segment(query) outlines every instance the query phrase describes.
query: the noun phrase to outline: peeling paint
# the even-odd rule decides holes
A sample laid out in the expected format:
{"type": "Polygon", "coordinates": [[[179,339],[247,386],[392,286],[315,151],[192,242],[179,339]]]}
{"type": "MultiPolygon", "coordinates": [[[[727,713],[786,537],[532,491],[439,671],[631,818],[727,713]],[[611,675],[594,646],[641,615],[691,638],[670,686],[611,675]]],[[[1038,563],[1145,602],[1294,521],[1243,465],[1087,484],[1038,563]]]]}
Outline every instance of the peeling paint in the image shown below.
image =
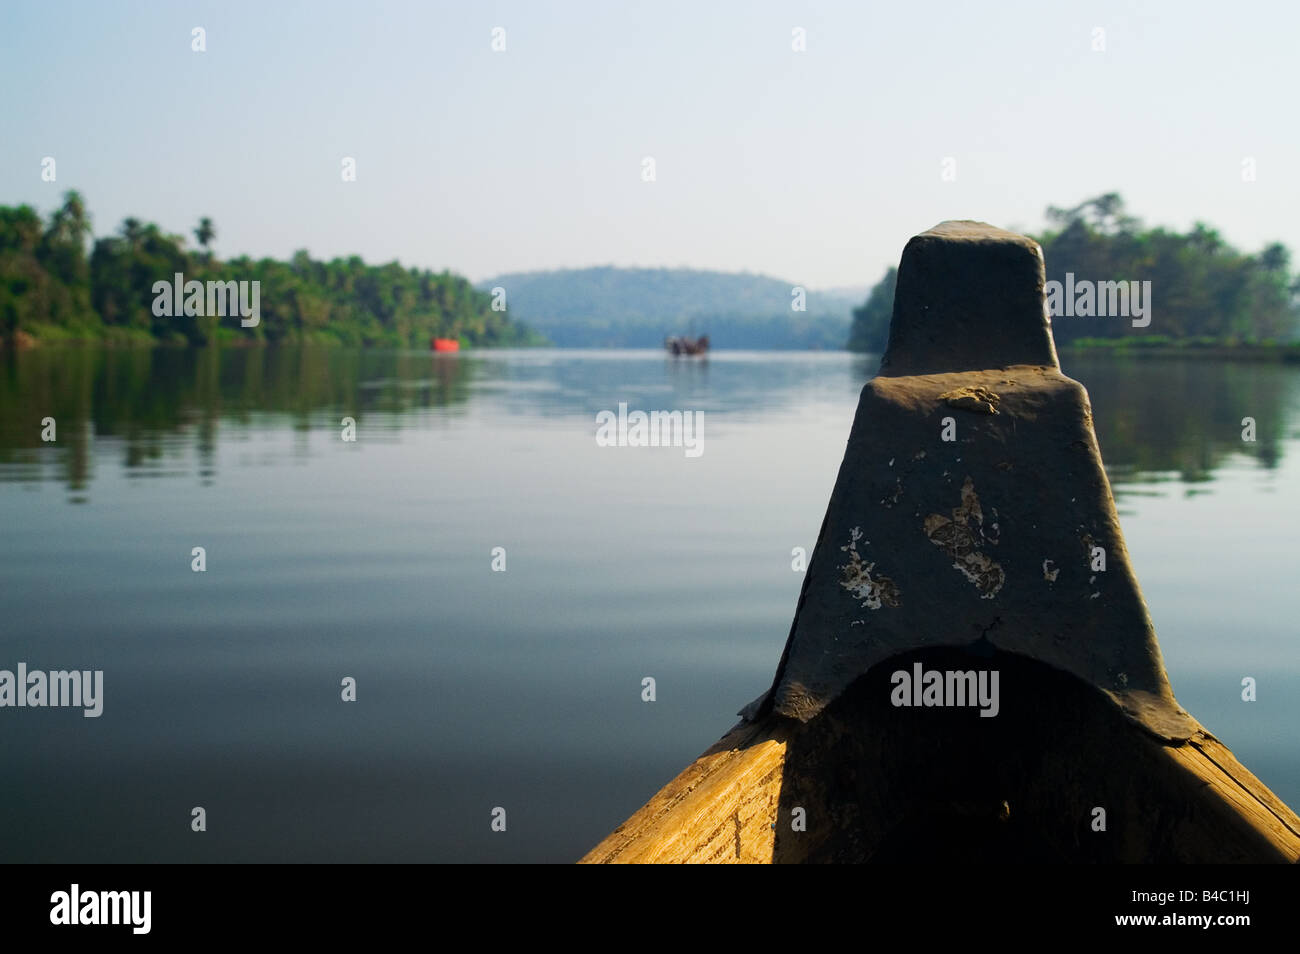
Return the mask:
{"type": "Polygon", "coordinates": [[[891,495],[881,499],[881,504],[890,509],[897,504],[902,496],[903,490],[901,479],[896,478],[895,483],[895,489],[891,495]]]}
{"type": "Polygon", "coordinates": [[[1044,579],[1050,582],[1054,582],[1059,577],[1060,568],[1053,565],[1053,561],[1049,559],[1045,559],[1042,564],[1044,579]]]}
{"type": "Polygon", "coordinates": [[[939,395],[939,399],[945,402],[949,407],[994,415],[998,414],[997,407],[1001,399],[999,395],[986,388],[965,386],[945,392],[939,395]]]}
{"type": "Polygon", "coordinates": [[[983,533],[984,515],[971,478],[967,475],[961,490],[961,504],[952,510],[952,518],[933,513],[924,518],[923,529],[930,542],[954,559],[953,565],[980,591],[982,599],[992,599],[1001,589],[1005,581],[1005,574],[1001,566],[977,548],[980,543],[997,544],[997,537],[991,539],[983,533]]]}
{"type": "Polygon", "coordinates": [[[850,532],[850,542],[839,549],[849,554],[849,563],[837,567],[843,575],[839,585],[861,601],[862,606],[876,611],[884,606],[897,607],[901,604],[901,594],[897,585],[890,578],[878,575],[873,579],[871,572],[875,569],[876,563],[864,563],[857,549],[857,543],[862,537],[861,527],[853,527],[850,532]]]}

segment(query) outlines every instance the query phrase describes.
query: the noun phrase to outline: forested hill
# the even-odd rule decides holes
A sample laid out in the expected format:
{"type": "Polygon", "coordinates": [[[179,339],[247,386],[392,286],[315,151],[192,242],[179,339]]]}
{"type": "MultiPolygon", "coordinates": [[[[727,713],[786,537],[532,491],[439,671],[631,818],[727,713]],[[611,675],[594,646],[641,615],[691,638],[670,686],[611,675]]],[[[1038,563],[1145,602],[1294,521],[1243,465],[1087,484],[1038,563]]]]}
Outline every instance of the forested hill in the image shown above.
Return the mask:
{"type": "Polygon", "coordinates": [[[851,311],[862,295],[847,291],[817,292],[803,289],[803,310],[796,310],[800,287],[796,283],[749,273],[730,273],[681,269],[603,267],[506,274],[478,283],[479,290],[504,289],[511,313],[562,347],[659,347],[667,334],[708,334],[715,347],[729,349],[843,349],[851,311]]]}
{"type": "Polygon", "coordinates": [[[201,344],[216,340],[258,342],[303,341],[427,348],[431,337],[455,338],[467,346],[534,344],[534,334],[513,322],[507,310],[494,310],[492,299],[461,276],[388,264],[370,266],[357,257],[318,262],[301,250],[288,261],[246,258],[219,260],[209,249],[216,227],[205,217],[194,230],[195,248],[183,236],[165,233],[156,225],[128,217],[117,234],[90,242],[90,219],[81,196],[71,191],[46,223],[30,206],[0,207],[0,346],[75,339],[201,344]],[[253,282],[257,282],[258,320],[245,323],[239,315],[187,314],[160,300],[154,284],[173,281],[178,272],[185,282],[201,282],[207,294],[194,297],[211,309],[212,284],[243,283],[251,296],[253,282]]]}
{"type": "MultiPolygon", "coordinates": [[[[1052,227],[1038,237],[1045,263],[1049,308],[1056,302],[1052,324],[1056,344],[1115,347],[1241,345],[1267,347],[1294,342],[1300,334],[1300,277],[1290,272],[1290,250],[1275,242],[1252,254],[1233,249],[1212,227],[1198,222],[1186,233],[1144,226],[1125,211],[1121,196],[1110,192],[1071,208],[1048,208],[1046,216],[1052,227]],[[1140,321],[1101,313],[1101,297],[1091,298],[1092,289],[1099,283],[1140,283],[1146,310],[1140,321]],[[1086,309],[1065,300],[1076,287],[1085,288],[1086,309]],[[1060,298],[1051,295],[1053,282],[1060,298]]],[[[883,352],[888,337],[897,271],[891,266],[854,314],[848,348],[857,351],[883,352]]]]}

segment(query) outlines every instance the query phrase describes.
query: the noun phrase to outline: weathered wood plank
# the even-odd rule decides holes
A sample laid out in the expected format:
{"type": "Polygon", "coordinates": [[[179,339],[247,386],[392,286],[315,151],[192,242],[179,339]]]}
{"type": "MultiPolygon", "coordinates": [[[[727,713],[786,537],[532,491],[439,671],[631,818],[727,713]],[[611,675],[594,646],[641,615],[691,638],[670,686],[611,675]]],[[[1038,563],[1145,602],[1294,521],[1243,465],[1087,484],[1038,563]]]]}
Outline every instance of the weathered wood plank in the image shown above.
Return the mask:
{"type": "Polygon", "coordinates": [[[769,733],[762,726],[738,726],[675,778],[621,826],[581,859],[581,863],[769,863],[772,859],[774,836],[773,823],[779,799],[785,744],[779,733],[769,733]]]}
{"type": "MultiPolygon", "coordinates": [[[[1229,843],[1235,830],[1240,838],[1262,843],[1260,853],[1267,854],[1269,845],[1277,851],[1278,859],[1293,863],[1300,860],[1300,818],[1257,778],[1243,766],[1221,742],[1207,734],[1200,734],[1182,746],[1166,746],[1169,758],[1202,784],[1197,790],[1199,807],[1219,819],[1221,843],[1229,843]]],[[[1257,856],[1242,860],[1270,860],[1257,856]]]]}

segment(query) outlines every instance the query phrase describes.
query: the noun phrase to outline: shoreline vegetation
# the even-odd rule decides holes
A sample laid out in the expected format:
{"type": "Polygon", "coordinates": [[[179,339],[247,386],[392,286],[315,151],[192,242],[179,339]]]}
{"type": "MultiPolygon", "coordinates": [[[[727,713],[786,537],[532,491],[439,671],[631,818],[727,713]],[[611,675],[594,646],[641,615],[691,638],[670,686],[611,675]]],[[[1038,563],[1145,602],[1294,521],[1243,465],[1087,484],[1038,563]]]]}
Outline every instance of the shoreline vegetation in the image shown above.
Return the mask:
{"type": "MultiPolygon", "coordinates": [[[[192,232],[197,246],[152,224],[128,217],[117,234],[90,241],[90,220],[81,195],[71,190],[46,221],[30,206],[0,206],[0,350],[62,345],[151,346],[256,346],[280,343],[426,349],[433,338],[455,339],[464,348],[545,346],[658,345],[664,321],[610,323],[601,340],[577,341],[600,325],[556,326],[557,334],[516,320],[492,291],[451,272],[364,263],[359,256],[320,261],[299,250],[287,261],[241,257],[220,261],[210,250],[216,227],[205,217],[192,232]],[[250,327],[237,317],[156,315],[154,285],[181,274],[186,282],[260,282],[260,318],[250,327]]],[[[1113,192],[1068,209],[1048,208],[1047,217],[1057,228],[1035,238],[1043,248],[1047,281],[1081,285],[1143,282],[1148,287],[1146,327],[1121,316],[1092,317],[1091,298],[1084,317],[1053,317],[1053,334],[1060,351],[1133,357],[1300,362],[1300,277],[1290,272],[1290,250],[1275,242],[1256,254],[1240,253],[1202,222],[1185,234],[1141,226],[1113,192]]],[[[674,279],[698,294],[723,290],[753,298],[770,311],[770,296],[749,286],[761,281],[785,288],[777,279],[680,270],[590,269],[566,272],[601,293],[635,281],[672,300],[674,279]]],[[[713,316],[737,338],[766,334],[811,348],[836,347],[827,335],[844,334],[844,324],[830,318],[831,293],[811,293],[827,300],[798,316],[804,329],[796,335],[789,319],[713,316]]],[[[845,348],[852,352],[883,353],[888,336],[897,272],[892,266],[852,312],[845,348]]],[[[552,275],[513,276],[538,283],[552,275]]]]}
{"type": "MultiPolygon", "coordinates": [[[[1229,246],[1217,231],[1198,221],[1187,234],[1145,226],[1128,214],[1118,193],[1107,193],[1069,209],[1048,207],[1047,218],[1055,228],[1034,238],[1042,248],[1047,282],[1071,290],[1082,287],[1082,297],[1065,302],[1060,315],[1053,309],[1052,331],[1058,350],[1150,357],[1170,356],[1252,360],[1300,360],[1300,276],[1290,273],[1290,250],[1277,242],[1252,255],[1229,246]],[[1126,286],[1140,283],[1146,291],[1146,311],[1140,321],[1130,315],[1126,286]],[[1122,299],[1122,312],[1113,315],[1104,307],[1122,299]],[[1111,285],[1111,297],[1104,299],[1099,288],[1111,285]]],[[[865,303],[854,311],[848,344],[849,351],[882,352],[887,342],[898,270],[891,267],[871,290],[865,303]]]]}
{"type": "Polygon", "coordinates": [[[90,219],[81,195],[71,190],[46,223],[30,205],[0,206],[0,349],[64,343],[98,343],[110,345],[254,345],[278,343],[428,348],[432,338],[454,339],[466,347],[521,346],[545,343],[537,333],[513,320],[505,308],[462,276],[388,263],[370,266],[357,256],[320,261],[299,250],[287,261],[241,257],[220,261],[209,248],[217,233],[210,219],[202,218],[193,232],[198,248],[188,247],[186,239],[134,218],[124,220],[118,234],[90,241],[90,219]],[[260,319],[248,327],[237,316],[157,314],[155,283],[172,281],[179,274],[187,282],[258,282],[260,319]]]}

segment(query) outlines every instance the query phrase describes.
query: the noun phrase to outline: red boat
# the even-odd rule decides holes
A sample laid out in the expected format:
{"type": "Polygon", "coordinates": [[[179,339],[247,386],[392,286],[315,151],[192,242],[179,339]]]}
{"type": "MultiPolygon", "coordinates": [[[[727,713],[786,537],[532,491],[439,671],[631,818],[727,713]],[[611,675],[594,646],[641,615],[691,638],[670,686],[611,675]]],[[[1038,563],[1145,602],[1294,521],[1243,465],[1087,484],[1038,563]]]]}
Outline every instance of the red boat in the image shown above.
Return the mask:
{"type": "Polygon", "coordinates": [[[458,339],[433,338],[431,347],[434,352],[458,352],[460,347],[458,339]]]}

